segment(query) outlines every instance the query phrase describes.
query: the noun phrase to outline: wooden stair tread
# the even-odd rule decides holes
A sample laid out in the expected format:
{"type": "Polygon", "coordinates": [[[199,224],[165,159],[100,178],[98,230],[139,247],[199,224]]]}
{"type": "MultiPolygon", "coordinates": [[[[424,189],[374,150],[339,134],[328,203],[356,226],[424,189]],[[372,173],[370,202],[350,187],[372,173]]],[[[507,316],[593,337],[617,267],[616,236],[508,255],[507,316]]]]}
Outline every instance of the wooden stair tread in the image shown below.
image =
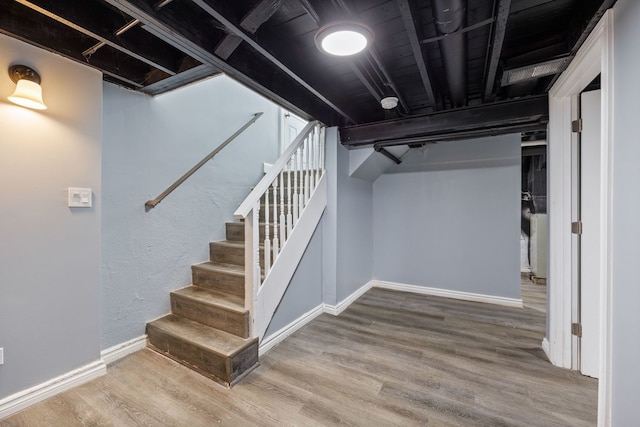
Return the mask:
{"type": "Polygon", "coordinates": [[[257,343],[257,338],[241,338],[235,335],[177,316],[171,314],[149,323],[148,328],[155,328],[167,334],[172,336],[208,351],[227,357],[232,357],[246,348],[257,343]]]}
{"type": "Polygon", "coordinates": [[[240,296],[224,292],[216,291],[211,289],[195,286],[190,286],[172,292],[170,293],[194,300],[213,306],[217,306],[240,313],[244,313],[248,312],[244,305],[244,299],[240,296]]]}

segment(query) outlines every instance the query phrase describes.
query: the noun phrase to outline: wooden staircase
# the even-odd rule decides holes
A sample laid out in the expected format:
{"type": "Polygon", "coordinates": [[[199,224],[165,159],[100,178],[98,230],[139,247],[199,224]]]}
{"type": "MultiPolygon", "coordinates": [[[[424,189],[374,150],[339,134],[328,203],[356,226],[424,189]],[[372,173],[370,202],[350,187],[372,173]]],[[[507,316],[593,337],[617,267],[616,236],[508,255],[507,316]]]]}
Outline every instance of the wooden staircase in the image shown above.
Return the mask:
{"type": "Polygon", "coordinates": [[[170,293],[172,313],[147,324],[148,347],[226,386],[230,387],[258,364],[258,338],[250,338],[250,312],[245,308],[244,247],[244,222],[230,222],[226,224],[226,241],[210,242],[210,261],[192,266],[192,285],[170,293]]]}

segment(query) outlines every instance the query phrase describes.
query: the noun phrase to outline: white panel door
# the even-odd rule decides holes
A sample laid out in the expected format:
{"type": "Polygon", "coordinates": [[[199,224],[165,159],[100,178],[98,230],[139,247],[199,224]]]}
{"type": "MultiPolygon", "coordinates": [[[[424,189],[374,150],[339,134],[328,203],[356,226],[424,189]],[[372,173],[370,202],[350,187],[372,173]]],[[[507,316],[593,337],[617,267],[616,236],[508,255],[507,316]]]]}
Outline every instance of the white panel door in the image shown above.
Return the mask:
{"type": "Polygon", "coordinates": [[[280,154],[284,153],[286,149],[294,140],[307,124],[308,122],[301,118],[281,108],[280,113],[281,118],[280,123],[280,154]]]}
{"type": "Polygon", "coordinates": [[[582,336],[580,344],[580,369],[582,374],[598,378],[600,343],[599,323],[600,325],[599,300],[601,283],[600,258],[599,254],[601,245],[600,237],[601,207],[600,199],[601,193],[600,185],[601,137],[601,90],[581,93],[581,115],[583,122],[583,129],[581,134],[580,199],[580,210],[583,227],[580,248],[580,319],[582,326],[582,336]]]}

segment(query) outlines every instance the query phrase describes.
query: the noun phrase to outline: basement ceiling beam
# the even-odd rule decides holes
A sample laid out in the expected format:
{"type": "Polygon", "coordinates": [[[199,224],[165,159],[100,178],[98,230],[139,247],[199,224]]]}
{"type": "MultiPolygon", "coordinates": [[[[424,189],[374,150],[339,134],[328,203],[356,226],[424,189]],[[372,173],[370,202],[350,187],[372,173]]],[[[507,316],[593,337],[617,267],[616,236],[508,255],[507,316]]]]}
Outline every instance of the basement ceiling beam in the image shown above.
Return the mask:
{"type": "MultiPolygon", "coordinates": [[[[571,48],[570,54],[572,58],[576,55],[581,46],[598,23],[607,10],[615,4],[616,0],[594,0],[582,1],[577,13],[573,18],[573,23],[568,42],[568,44],[571,48]]],[[[546,88],[547,93],[551,89],[559,77],[571,61],[567,61],[565,65],[553,78],[546,88]]]]}
{"type": "MultiPolygon", "coordinates": [[[[100,56],[94,57],[90,63],[80,54],[82,47],[93,42],[92,39],[79,32],[70,31],[68,27],[54,20],[48,19],[36,12],[14,1],[6,0],[0,0],[0,6],[4,13],[0,13],[0,33],[7,35],[43,49],[97,69],[122,85],[131,88],[139,89],[144,86],[144,82],[149,69],[147,65],[131,58],[127,61],[122,61],[119,66],[115,65],[113,59],[100,56]],[[65,41],[64,47],[60,49],[60,39],[65,41]]],[[[113,51],[112,54],[125,55],[117,51],[113,51]]]]}
{"type": "Polygon", "coordinates": [[[151,95],[157,95],[168,91],[203,79],[221,73],[216,69],[206,64],[201,64],[175,75],[146,86],[140,90],[142,92],[151,95]]]}
{"type": "Polygon", "coordinates": [[[43,15],[67,26],[81,33],[124,53],[166,73],[172,75],[177,74],[177,61],[170,60],[165,56],[157,54],[158,49],[150,43],[138,43],[132,40],[127,42],[128,47],[125,47],[115,34],[116,28],[112,31],[100,26],[95,18],[96,9],[86,2],[79,2],[72,8],[58,0],[15,0],[19,3],[43,15]]]}
{"type": "Polygon", "coordinates": [[[234,23],[218,10],[217,6],[213,0],[190,0],[218,21],[230,31],[239,37],[253,49],[266,59],[270,63],[300,85],[350,122],[357,123],[357,121],[352,118],[345,112],[328,99],[280,61],[234,23]]]}
{"type": "Polygon", "coordinates": [[[511,0],[499,0],[495,23],[493,26],[493,37],[488,58],[488,66],[486,70],[486,74],[484,94],[483,98],[485,102],[492,102],[495,98],[496,76],[497,70],[501,55],[511,4],[511,0]]]}
{"type": "Polygon", "coordinates": [[[144,0],[103,0],[135,19],[139,20],[145,30],[200,62],[212,66],[212,72],[223,72],[243,84],[294,113],[306,119],[314,118],[334,126],[341,122],[337,113],[315,97],[299,91],[290,90],[286,92],[283,88],[291,88],[293,82],[270,73],[265,73],[263,69],[247,65],[243,68],[230,65],[212,53],[215,49],[211,39],[203,32],[192,26],[183,26],[173,20],[171,15],[163,14],[155,9],[144,0]],[[288,93],[287,98],[279,93],[288,93]]]}
{"type": "Polygon", "coordinates": [[[548,120],[548,101],[546,95],[532,97],[466,108],[439,112],[428,115],[424,115],[369,124],[345,127],[340,128],[341,143],[348,147],[399,145],[403,144],[420,142],[469,138],[473,137],[518,132],[526,130],[544,129],[548,120]]]}
{"type": "MultiPolygon", "coordinates": [[[[284,0],[262,0],[245,15],[240,22],[239,26],[249,33],[254,34],[262,24],[269,20],[282,4],[284,0]]],[[[225,60],[232,54],[242,41],[242,38],[234,34],[227,34],[216,48],[214,53],[225,60]]]]}
{"type": "Polygon", "coordinates": [[[415,24],[415,19],[411,9],[411,5],[408,0],[397,0],[397,3],[401,12],[404,24],[410,43],[414,58],[420,74],[422,82],[428,98],[434,108],[437,107],[432,85],[426,65],[426,58],[423,52],[419,37],[418,36],[415,24]]]}

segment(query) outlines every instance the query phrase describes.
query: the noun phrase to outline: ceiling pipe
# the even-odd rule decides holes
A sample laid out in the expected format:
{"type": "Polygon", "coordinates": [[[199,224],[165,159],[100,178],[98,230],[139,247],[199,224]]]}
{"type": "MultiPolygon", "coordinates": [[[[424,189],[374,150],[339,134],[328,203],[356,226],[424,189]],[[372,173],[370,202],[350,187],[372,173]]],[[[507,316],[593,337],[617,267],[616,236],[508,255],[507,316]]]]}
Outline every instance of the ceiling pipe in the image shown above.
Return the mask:
{"type": "Polygon", "coordinates": [[[438,41],[442,55],[451,105],[453,108],[466,106],[467,90],[467,48],[466,35],[460,32],[466,26],[466,0],[432,0],[433,13],[438,34],[445,37],[438,41]]]}

